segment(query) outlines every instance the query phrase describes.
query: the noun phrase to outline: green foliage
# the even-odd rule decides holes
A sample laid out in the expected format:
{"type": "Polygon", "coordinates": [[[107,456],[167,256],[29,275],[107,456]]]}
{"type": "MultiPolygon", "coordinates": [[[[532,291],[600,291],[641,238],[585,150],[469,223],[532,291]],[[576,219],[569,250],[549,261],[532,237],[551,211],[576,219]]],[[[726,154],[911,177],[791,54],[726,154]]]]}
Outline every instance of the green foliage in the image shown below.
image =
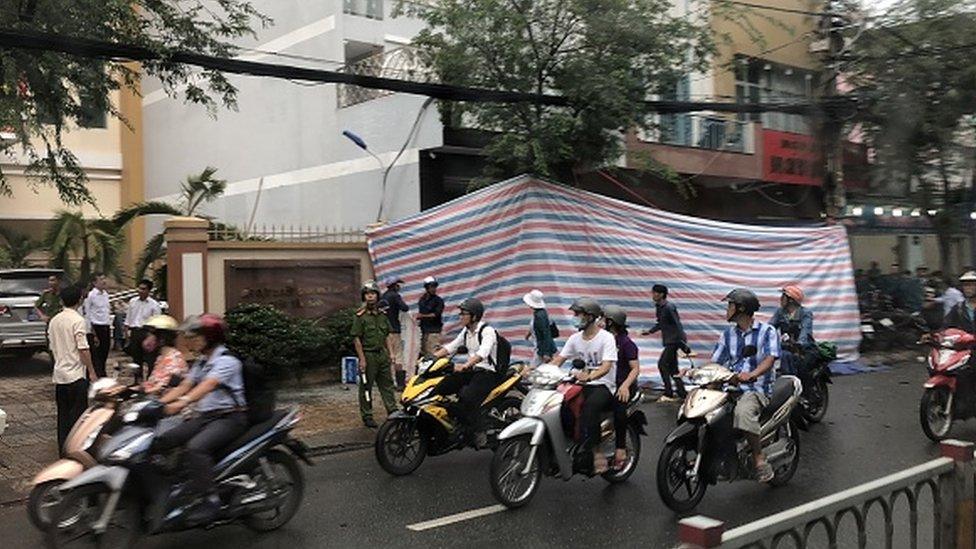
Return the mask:
{"type": "MultiPolygon", "coordinates": [[[[63,131],[89,123],[93,113],[106,113],[122,120],[118,107],[109,100],[110,93],[125,88],[136,92],[141,72],[159,80],[172,97],[182,88],[185,101],[203,105],[214,115],[218,104],[236,109],[236,89],[222,73],[207,69],[195,69],[171,61],[171,52],[184,51],[221,57],[233,57],[238,50],[229,42],[245,36],[254,36],[252,26],[270,24],[271,20],[259,13],[248,0],[177,1],[139,0],[21,0],[0,2],[0,27],[12,31],[37,32],[139,46],[161,54],[160,59],[143,63],[140,67],[116,61],[94,62],[89,58],[36,50],[9,48],[0,51],[0,127],[11,127],[17,135],[16,141],[0,143],[0,152],[10,156],[22,150],[28,161],[28,174],[56,187],[62,200],[73,205],[92,201],[84,172],[77,158],[62,141],[63,131]]],[[[9,183],[0,171],[0,194],[11,193],[9,183]]]]}
{"type": "Polygon", "coordinates": [[[303,372],[311,368],[325,367],[338,369],[340,358],[351,352],[352,344],[349,335],[354,309],[342,310],[320,322],[291,317],[273,306],[253,304],[242,304],[228,311],[225,317],[230,327],[229,348],[245,356],[250,356],[267,367],[273,376],[281,378],[288,374],[301,378],[303,372]]]}
{"type": "Polygon", "coordinates": [[[63,269],[69,278],[74,278],[76,273],[72,259],[80,257],[80,269],[77,279],[81,281],[88,281],[93,272],[102,272],[120,278],[119,259],[124,243],[124,236],[117,226],[107,219],[86,219],[81,212],[61,210],[50,223],[44,238],[44,244],[51,256],[51,266],[63,269]]]}
{"type": "Polygon", "coordinates": [[[651,94],[668,92],[678,79],[694,69],[705,69],[715,46],[707,18],[702,15],[682,16],[671,15],[671,0],[446,0],[428,3],[400,1],[397,11],[420,18],[428,25],[414,40],[443,83],[564,96],[569,99],[569,107],[487,103],[451,105],[449,116],[495,134],[486,150],[490,158],[492,175],[526,172],[569,180],[573,171],[603,166],[619,156],[622,147],[618,132],[637,127],[648,127],[651,113],[644,102],[651,94]]]}
{"type": "Polygon", "coordinates": [[[42,245],[28,236],[15,230],[0,226],[0,241],[4,242],[0,250],[0,267],[9,268],[22,268],[30,266],[26,258],[35,251],[41,249],[42,245]]]}

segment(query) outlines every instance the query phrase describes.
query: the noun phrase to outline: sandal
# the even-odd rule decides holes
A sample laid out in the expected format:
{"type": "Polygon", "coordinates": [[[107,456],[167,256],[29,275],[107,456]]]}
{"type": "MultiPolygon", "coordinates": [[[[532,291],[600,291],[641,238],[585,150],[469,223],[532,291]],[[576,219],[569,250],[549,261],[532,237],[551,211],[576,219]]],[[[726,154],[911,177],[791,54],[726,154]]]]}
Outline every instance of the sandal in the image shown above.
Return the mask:
{"type": "Polygon", "coordinates": [[[626,450],[622,450],[623,454],[621,457],[621,450],[617,450],[615,456],[613,465],[613,469],[619,471],[623,470],[627,463],[628,457],[626,453],[626,450]]]}
{"type": "Polygon", "coordinates": [[[597,455],[594,455],[593,464],[593,476],[600,475],[605,473],[609,470],[608,463],[606,457],[601,454],[597,455]]]}

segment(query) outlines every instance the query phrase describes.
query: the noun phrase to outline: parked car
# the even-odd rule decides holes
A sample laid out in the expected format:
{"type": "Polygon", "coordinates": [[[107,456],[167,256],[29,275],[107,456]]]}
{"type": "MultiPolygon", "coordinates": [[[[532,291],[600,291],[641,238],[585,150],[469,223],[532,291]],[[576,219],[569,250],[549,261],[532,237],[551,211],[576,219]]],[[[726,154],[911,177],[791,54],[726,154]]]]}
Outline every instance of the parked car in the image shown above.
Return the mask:
{"type": "Polygon", "coordinates": [[[61,275],[63,271],[56,269],[10,269],[0,271],[0,352],[10,350],[23,355],[31,355],[46,348],[46,325],[33,308],[36,300],[48,286],[48,278],[52,275],[61,275]]]}

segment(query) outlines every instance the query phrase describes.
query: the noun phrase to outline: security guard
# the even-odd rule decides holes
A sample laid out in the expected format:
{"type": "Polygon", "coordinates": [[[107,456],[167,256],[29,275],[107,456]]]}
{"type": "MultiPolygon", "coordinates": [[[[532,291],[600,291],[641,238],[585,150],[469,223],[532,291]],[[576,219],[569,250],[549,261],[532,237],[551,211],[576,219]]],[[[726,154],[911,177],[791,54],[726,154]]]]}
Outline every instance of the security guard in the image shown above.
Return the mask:
{"type": "Polygon", "coordinates": [[[388,318],[379,307],[380,289],[374,281],[370,280],[365,282],[361,290],[361,297],[365,305],[356,312],[351,331],[359,361],[360,382],[359,387],[359,397],[361,416],[365,426],[371,428],[378,427],[372,416],[372,385],[376,382],[388,415],[397,409],[390,361],[391,352],[388,335],[392,331],[388,318]]]}

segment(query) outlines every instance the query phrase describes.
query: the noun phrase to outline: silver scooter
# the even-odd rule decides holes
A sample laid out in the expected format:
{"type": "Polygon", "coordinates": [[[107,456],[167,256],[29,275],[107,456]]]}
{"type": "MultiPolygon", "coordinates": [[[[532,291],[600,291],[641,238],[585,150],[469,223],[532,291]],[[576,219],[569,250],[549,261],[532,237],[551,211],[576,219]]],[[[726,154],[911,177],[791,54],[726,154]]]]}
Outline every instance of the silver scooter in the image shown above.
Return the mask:
{"type": "MultiPolygon", "coordinates": [[[[498,501],[509,508],[521,507],[528,503],[537,490],[543,474],[568,480],[575,474],[595,476],[592,470],[592,452],[585,450],[573,435],[575,425],[564,425],[564,415],[567,419],[573,414],[563,413],[564,405],[582,397],[581,387],[567,371],[553,365],[542,365],[533,370],[525,379],[531,388],[521,404],[521,417],[503,430],[498,437],[499,444],[490,466],[490,478],[493,494],[498,501]]],[[[637,389],[628,401],[627,412],[628,417],[626,439],[627,460],[620,469],[611,468],[601,475],[609,483],[624,482],[635,470],[640,457],[641,435],[646,435],[644,427],[647,423],[644,413],[637,409],[641,399],[637,389]]],[[[597,447],[612,462],[615,451],[615,432],[612,412],[607,412],[601,422],[601,439],[597,447]]]]}
{"type": "MultiPolygon", "coordinates": [[[[742,433],[733,428],[734,407],[743,392],[734,385],[736,374],[733,367],[727,368],[717,364],[710,364],[704,367],[691,369],[685,376],[689,383],[699,386],[689,393],[679,411],[678,424],[667,437],[657,465],[657,487],[661,499],[673,511],[681,513],[693,510],[704,496],[707,486],[720,480],[731,481],[756,478],[751,450],[742,433]]],[[[776,379],[769,402],[760,415],[762,451],[776,474],[769,484],[776,486],[785,485],[796,471],[799,461],[800,443],[798,429],[807,427],[799,404],[803,387],[797,376],[785,375],[776,379]]],[[[756,348],[750,345],[745,348],[740,361],[747,360],[756,354],[756,348]]]]}

